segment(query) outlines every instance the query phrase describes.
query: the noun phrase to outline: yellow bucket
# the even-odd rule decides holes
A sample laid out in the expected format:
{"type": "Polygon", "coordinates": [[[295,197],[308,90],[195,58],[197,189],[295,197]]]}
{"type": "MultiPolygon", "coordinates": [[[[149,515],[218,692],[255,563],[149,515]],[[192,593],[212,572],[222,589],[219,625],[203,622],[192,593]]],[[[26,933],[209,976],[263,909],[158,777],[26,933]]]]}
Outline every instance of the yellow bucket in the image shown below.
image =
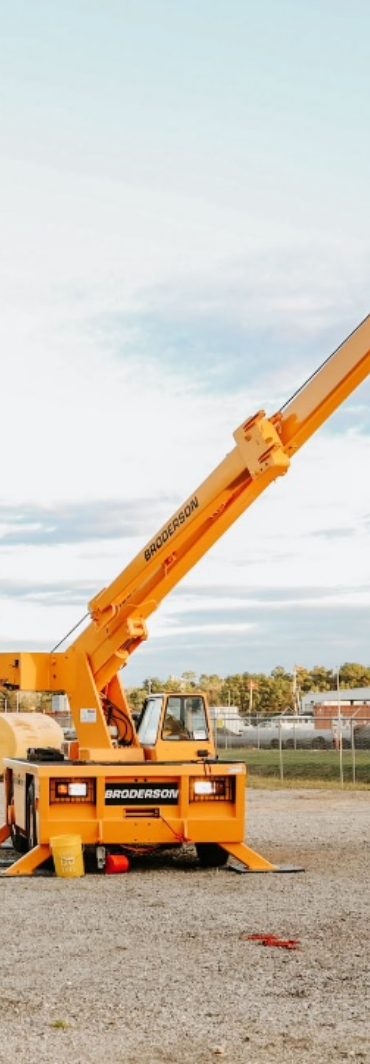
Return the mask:
{"type": "Polygon", "coordinates": [[[84,875],[84,867],[81,836],[68,835],[50,838],[50,844],[56,872],[57,876],[66,877],[78,877],[84,875]]]}

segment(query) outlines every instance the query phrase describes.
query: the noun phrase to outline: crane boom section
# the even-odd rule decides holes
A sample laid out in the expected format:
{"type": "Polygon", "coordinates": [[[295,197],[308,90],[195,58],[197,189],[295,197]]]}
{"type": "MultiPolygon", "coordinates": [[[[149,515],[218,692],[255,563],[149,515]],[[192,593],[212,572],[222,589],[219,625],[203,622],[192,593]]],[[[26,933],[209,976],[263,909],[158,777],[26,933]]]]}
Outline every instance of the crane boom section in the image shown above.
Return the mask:
{"type": "Polygon", "coordinates": [[[287,453],[291,454],[298,450],[306,441],[370,374],[370,316],[368,316],[338,348],[284,407],[276,419],[280,421],[278,431],[287,453]]]}
{"type": "Polygon", "coordinates": [[[109,587],[100,592],[89,604],[92,622],[77,639],[74,645],[88,654],[93,674],[98,680],[98,687],[126,662],[128,657],[147,635],[145,621],[165,597],[276,477],[286,472],[290,458],[370,373],[370,315],[358,327],[284,407],[268,420],[262,410],[241,425],[234,434],[236,446],[214,471],[188,499],[109,587]]]}
{"type": "MultiPolygon", "coordinates": [[[[97,692],[103,691],[126,663],[130,655],[147,637],[146,620],[157,608],[163,599],[270,484],[288,469],[291,457],[370,373],[370,315],[358,327],[302,387],[282,409],[269,418],[261,411],[244,422],[234,433],[235,447],[144,547],[114,581],[89,602],[91,620],[85,629],[70,645],[66,653],[50,655],[50,666],[40,661],[47,656],[32,655],[33,665],[40,658],[38,669],[47,668],[52,689],[58,689],[58,673],[82,656],[88,664],[88,670],[97,692]]],[[[17,665],[9,667],[8,656],[0,655],[0,662],[4,676],[15,677],[22,655],[16,658],[17,665]]]]}
{"type": "Polygon", "coordinates": [[[146,636],[145,620],[179,581],[200,559],[238,517],[276,477],[285,473],[290,464],[276,430],[261,410],[257,415],[240,426],[234,434],[236,446],[216,469],[158,532],[108,589],[103,590],[89,605],[92,622],[76,640],[74,646],[88,654],[91,668],[99,690],[125,662],[128,656],[146,636]]]}

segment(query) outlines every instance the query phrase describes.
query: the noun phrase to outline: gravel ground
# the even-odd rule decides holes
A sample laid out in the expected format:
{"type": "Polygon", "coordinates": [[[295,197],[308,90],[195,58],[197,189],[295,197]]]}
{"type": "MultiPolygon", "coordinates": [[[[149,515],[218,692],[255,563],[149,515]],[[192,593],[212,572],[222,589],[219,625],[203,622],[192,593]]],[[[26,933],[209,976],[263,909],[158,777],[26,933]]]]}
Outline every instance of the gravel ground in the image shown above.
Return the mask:
{"type": "Polygon", "coordinates": [[[227,869],[200,871],[191,848],[176,858],[168,854],[134,867],[124,876],[89,876],[68,880],[49,875],[1,880],[3,918],[0,1009],[0,1061],[34,1064],[54,1064],[63,1059],[79,1064],[95,1064],[105,1059],[114,1064],[208,1064],[219,1057],[232,1064],[305,1064],[311,1062],[370,1061],[369,986],[369,925],[368,921],[370,792],[330,791],[248,791],[248,844],[279,864],[304,864],[304,874],[237,874],[227,869]],[[299,949],[267,947],[244,936],[267,932],[286,939],[299,939],[299,949]]]}

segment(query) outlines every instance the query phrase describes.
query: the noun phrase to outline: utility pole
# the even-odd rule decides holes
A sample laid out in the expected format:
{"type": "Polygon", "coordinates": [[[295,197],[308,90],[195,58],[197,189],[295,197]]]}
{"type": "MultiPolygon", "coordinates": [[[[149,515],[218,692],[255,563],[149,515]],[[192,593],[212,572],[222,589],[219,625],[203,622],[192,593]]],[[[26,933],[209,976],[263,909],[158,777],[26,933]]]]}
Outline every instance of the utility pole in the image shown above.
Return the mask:
{"type": "Polygon", "coordinates": [[[337,677],[338,713],[338,744],[339,752],[340,774],[340,781],[343,785],[343,752],[342,729],[341,709],[340,686],[340,669],[338,666],[337,671],[337,677]]]}

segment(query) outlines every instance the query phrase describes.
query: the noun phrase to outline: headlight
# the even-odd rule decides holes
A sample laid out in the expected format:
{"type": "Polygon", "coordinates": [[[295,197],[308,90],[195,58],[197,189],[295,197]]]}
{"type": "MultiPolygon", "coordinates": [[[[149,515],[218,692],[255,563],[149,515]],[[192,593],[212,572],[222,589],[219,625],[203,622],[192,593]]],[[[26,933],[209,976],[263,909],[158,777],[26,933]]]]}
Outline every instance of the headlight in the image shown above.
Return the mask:
{"type": "Polygon", "coordinates": [[[229,777],[224,777],[219,776],[212,778],[194,778],[190,780],[190,801],[206,801],[210,799],[214,801],[234,800],[235,788],[235,782],[229,777]]]}
{"type": "Polygon", "coordinates": [[[61,781],[56,783],[56,797],[87,797],[87,782],[64,782],[61,781]]]}
{"type": "Polygon", "coordinates": [[[69,797],[87,797],[87,782],[79,783],[74,782],[68,784],[68,793],[69,797]]]}
{"type": "Polygon", "coordinates": [[[73,780],[63,779],[50,780],[50,802],[94,802],[95,798],[95,781],[91,778],[84,780],[73,780]]]}
{"type": "Polygon", "coordinates": [[[194,781],[194,795],[208,795],[216,793],[216,781],[212,780],[202,781],[204,780],[194,781]]]}

